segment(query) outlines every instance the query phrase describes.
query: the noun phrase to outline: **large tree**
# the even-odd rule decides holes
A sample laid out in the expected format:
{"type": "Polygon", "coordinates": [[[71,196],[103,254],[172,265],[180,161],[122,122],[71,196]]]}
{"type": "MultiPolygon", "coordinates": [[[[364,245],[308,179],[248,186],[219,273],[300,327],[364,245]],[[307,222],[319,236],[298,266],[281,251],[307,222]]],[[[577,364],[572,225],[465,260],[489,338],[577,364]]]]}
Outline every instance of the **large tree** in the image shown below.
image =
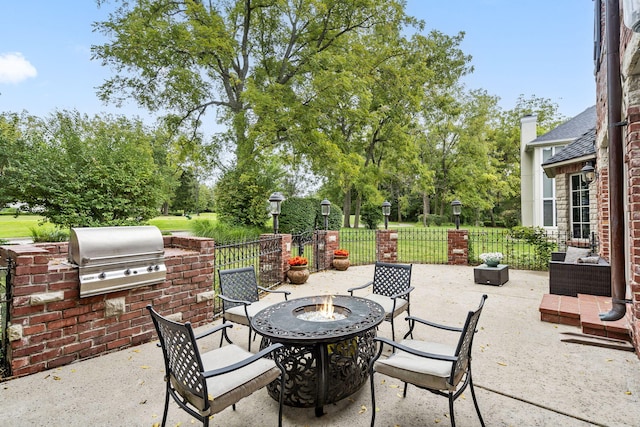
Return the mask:
{"type": "MultiPolygon", "coordinates": [[[[97,23],[95,28],[107,36],[110,42],[93,47],[93,55],[105,65],[113,67],[115,74],[100,87],[99,94],[104,100],[119,101],[132,98],[150,111],[163,112],[172,124],[188,126],[196,132],[207,118],[217,116],[228,128],[226,141],[234,149],[237,172],[230,170],[224,173],[240,177],[261,170],[262,162],[270,163],[266,156],[283,141],[276,134],[298,125],[298,121],[282,122],[263,119],[257,132],[253,129],[264,115],[298,108],[297,89],[320,68],[339,70],[341,64],[332,62],[344,48],[344,40],[352,35],[385,23],[404,13],[402,2],[386,0],[304,0],[296,1],[274,0],[222,0],[203,2],[192,0],[140,0],[131,2],[124,1],[110,16],[108,21],[97,23]]],[[[246,180],[240,179],[226,183],[235,183],[235,193],[254,191],[246,180]]],[[[230,206],[236,211],[255,206],[254,202],[230,206]]],[[[250,218],[253,214],[242,214],[242,218],[250,218]]],[[[269,177],[257,177],[262,182],[269,177]]]]}
{"type": "Polygon", "coordinates": [[[139,224],[157,215],[162,198],[161,191],[162,180],[153,157],[153,144],[154,136],[140,121],[111,116],[90,118],[77,112],[59,111],[45,119],[24,116],[21,120],[4,117],[0,120],[4,127],[10,123],[13,127],[13,132],[3,132],[3,145],[7,145],[8,150],[0,154],[0,164],[4,165],[0,173],[0,186],[5,201],[26,203],[29,208],[36,209],[52,223],[62,226],[95,226],[139,224]]]}

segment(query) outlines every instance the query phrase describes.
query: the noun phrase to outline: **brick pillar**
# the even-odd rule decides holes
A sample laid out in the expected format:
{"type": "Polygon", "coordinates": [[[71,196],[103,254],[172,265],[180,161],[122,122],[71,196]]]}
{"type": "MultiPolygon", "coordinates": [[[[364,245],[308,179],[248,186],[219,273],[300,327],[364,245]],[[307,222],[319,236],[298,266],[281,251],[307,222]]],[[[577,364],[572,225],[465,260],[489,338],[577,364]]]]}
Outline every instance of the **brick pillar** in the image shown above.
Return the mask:
{"type": "Polygon", "coordinates": [[[398,235],[397,230],[376,230],[376,260],[382,262],[397,263],[397,253],[398,235]]]}
{"type": "Polygon", "coordinates": [[[467,265],[468,261],[468,230],[448,230],[448,265],[467,265]]]}
{"type": "MultiPolygon", "coordinates": [[[[292,236],[289,234],[262,234],[260,237],[260,252],[265,255],[260,255],[260,262],[259,275],[265,275],[267,278],[272,277],[272,272],[276,272],[279,281],[283,283],[286,279],[286,273],[289,268],[288,261],[291,256],[292,236]]],[[[268,279],[263,282],[268,282],[268,279]]]]}
{"type": "Polygon", "coordinates": [[[318,271],[327,270],[331,268],[334,250],[339,249],[339,231],[333,230],[317,230],[314,234],[314,257],[317,262],[317,267],[318,271]]]}

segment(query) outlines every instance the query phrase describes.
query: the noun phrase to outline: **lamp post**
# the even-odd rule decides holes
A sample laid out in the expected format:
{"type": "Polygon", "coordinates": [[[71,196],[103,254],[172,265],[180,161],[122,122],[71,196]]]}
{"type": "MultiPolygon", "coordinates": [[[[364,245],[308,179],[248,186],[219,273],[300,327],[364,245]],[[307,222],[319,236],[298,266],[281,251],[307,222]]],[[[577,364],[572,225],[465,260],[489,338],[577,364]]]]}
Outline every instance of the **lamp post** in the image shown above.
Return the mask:
{"type": "Polygon", "coordinates": [[[321,201],[321,213],[324,219],[324,227],[325,231],[328,230],[328,218],[330,214],[330,210],[331,204],[325,197],[325,199],[321,201]]]}
{"type": "Polygon", "coordinates": [[[455,200],[451,202],[452,209],[455,220],[456,230],[460,229],[459,228],[460,222],[460,218],[462,204],[459,200],[455,199],[455,200]]]}
{"type": "Polygon", "coordinates": [[[269,198],[270,206],[270,212],[273,218],[273,224],[274,234],[278,234],[278,230],[279,226],[278,221],[278,217],[281,211],[281,204],[285,199],[283,195],[279,192],[273,192],[269,198]]]}
{"type": "Polygon", "coordinates": [[[390,209],[391,205],[388,201],[384,201],[382,204],[382,213],[384,217],[384,220],[385,230],[388,229],[388,218],[390,214],[390,209]]]}

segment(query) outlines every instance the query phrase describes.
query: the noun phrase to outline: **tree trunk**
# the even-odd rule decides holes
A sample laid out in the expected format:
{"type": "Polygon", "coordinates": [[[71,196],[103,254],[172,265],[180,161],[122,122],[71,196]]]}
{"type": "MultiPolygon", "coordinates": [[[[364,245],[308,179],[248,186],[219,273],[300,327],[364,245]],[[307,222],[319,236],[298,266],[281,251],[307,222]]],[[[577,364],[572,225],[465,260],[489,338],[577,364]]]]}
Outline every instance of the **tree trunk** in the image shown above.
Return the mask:
{"type": "Polygon", "coordinates": [[[356,199],[356,205],[355,212],[354,217],[355,215],[354,222],[354,228],[359,228],[360,224],[359,223],[360,217],[360,213],[362,201],[362,197],[359,193],[356,199]]]}
{"type": "Polygon", "coordinates": [[[428,215],[430,210],[430,200],[427,193],[423,193],[422,197],[423,201],[423,217],[422,221],[424,226],[426,227],[428,223],[427,220],[428,215]]]}
{"type": "Polygon", "coordinates": [[[350,222],[351,202],[351,194],[350,189],[345,190],[345,195],[343,205],[343,227],[347,228],[351,228],[350,222]]]}

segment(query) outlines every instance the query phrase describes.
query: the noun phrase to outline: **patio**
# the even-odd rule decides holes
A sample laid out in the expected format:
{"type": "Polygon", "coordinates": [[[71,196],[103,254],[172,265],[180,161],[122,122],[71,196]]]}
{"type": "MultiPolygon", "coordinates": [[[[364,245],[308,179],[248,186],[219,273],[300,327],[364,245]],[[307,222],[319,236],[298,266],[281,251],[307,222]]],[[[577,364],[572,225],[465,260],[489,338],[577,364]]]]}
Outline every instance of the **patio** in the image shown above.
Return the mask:
{"type": "MultiPolygon", "coordinates": [[[[487,426],[590,426],[635,426],[640,418],[640,359],[632,352],[561,342],[563,332],[580,332],[578,327],[540,321],[539,306],[543,295],[548,292],[548,273],[510,270],[510,281],[501,287],[474,284],[473,266],[413,265],[412,314],[442,323],[461,325],[468,310],[476,307],[483,293],[489,294],[474,343],[474,377],[480,407],[487,426]]],[[[151,426],[161,421],[164,395],[162,352],[153,342],[63,367],[0,383],[0,423],[15,426],[47,425],[52,426],[151,426]]],[[[449,426],[447,400],[410,386],[407,398],[402,398],[401,384],[379,374],[376,378],[377,426],[449,426]]],[[[325,407],[325,415],[316,419],[313,409],[285,407],[283,423],[288,426],[368,426],[370,422],[370,394],[368,384],[350,397],[325,407]]],[[[373,265],[313,274],[305,285],[286,285],[281,288],[292,291],[294,297],[329,294],[346,294],[347,288],[367,282],[373,277],[373,265]]],[[[264,389],[239,402],[235,412],[229,408],[213,417],[212,424],[228,426],[277,425],[277,404],[264,389]]],[[[470,396],[458,400],[455,405],[457,423],[461,426],[479,425],[470,396]]],[[[169,411],[167,426],[193,425],[190,416],[172,404],[169,411]]],[[[230,332],[231,339],[246,347],[247,330],[236,325],[230,332]]],[[[391,337],[390,323],[383,321],[378,334],[391,337]]],[[[397,320],[396,334],[402,336],[407,330],[406,322],[397,320]]],[[[218,346],[217,338],[204,341],[206,346],[218,346]]],[[[426,338],[420,334],[434,331],[418,328],[416,338],[426,338]]]]}

